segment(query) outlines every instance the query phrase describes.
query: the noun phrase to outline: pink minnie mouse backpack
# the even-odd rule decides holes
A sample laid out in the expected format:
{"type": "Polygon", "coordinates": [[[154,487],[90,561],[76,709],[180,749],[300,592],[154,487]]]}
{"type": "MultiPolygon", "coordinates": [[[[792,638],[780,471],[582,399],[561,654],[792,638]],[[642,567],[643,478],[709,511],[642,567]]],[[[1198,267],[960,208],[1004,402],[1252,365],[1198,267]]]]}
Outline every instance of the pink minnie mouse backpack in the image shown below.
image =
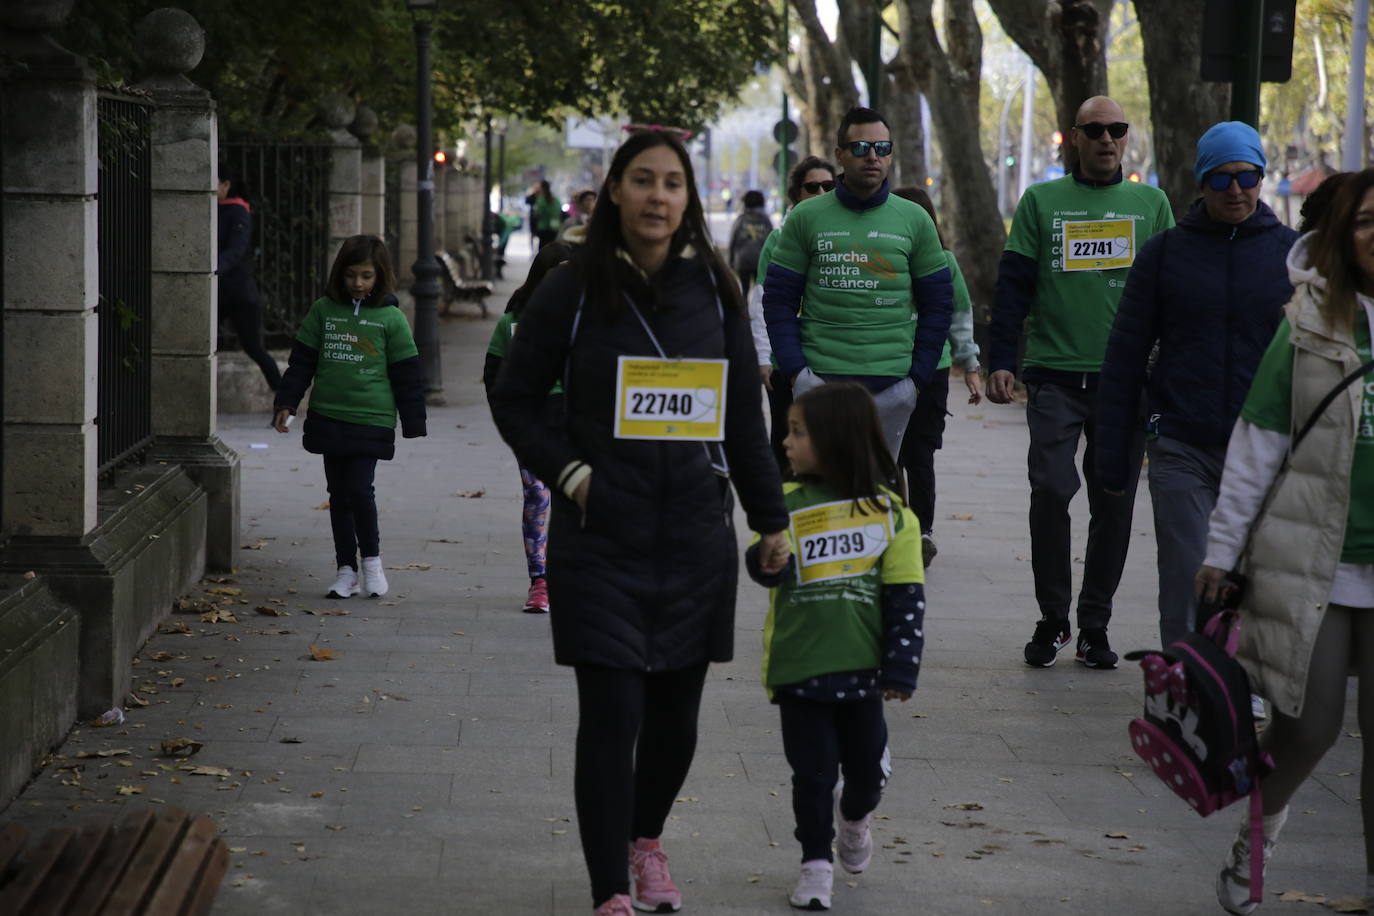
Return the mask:
{"type": "MultiPolygon", "coordinates": [[[[1225,610],[1210,619],[1202,634],[1189,633],[1165,649],[1127,653],[1126,658],[1139,661],[1145,675],[1144,713],[1128,725],[1133,749],[1171,790],[1205,817],[1249,795],[1251,812],[1251,848],[1262,848],[1261,778],[1272,769],[1272,760],[1260,752],[1250,707],[1250,689],[1247,674],[1235,658],[1239,624],[1235,610],[1225,610]]],[[[1253,902],[1261,900],[1263,857],[1253,855],[1250,884],[1253,902]]]]}

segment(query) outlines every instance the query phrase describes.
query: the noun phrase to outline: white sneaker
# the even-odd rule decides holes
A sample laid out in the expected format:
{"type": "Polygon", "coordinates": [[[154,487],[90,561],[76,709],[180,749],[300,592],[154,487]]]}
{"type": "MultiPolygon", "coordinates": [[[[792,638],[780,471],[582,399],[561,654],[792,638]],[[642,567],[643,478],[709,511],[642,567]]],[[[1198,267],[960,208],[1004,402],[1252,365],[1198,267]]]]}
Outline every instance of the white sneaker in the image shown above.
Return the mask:
{"type": "Polygon", "coordinates": [[[350,597],[359,593],[359,581],[357,571],[348,566],[339,566],[337,573],[337,579],[327,592],[327,597],[333,599],[341,599],[350,597]]]}
{"type": "MultiPolygon", "coordinates": [[[[1248,916],[1258,908],[1259,904],[1251,901],[1250,874],[1251,853],[1249,820],[1247,816],[1242,821],[1234,841],[1217,876],[1216,883],[1216,899],[1226,911],[1237,916],[1248,916]]],[[[1266,818],[1262,854],[1263,858],[1262,875],[1272,857],[1279,830],[1286,820],[1288,810],[1286,806],[1280,813],[1266,818]]]]}
{"type": "Polygon", "coordinates": [[[383,569],[381,557],[362,557],[362,574],[364,586],[363,591],[370,597],[382,597],[388,592],[388,583],[383,569]]]}
{"type": "Polygon", "coordinates": [[[836,850],[840,863],[846,871],[852,874],[862,873],[871,862],[873,847],[870,825],[871,815],[866,815],[858,821],[849,821],[840,816],[837,805],[836,814],[836,850]]]}
{"type": "Polygon", "coordinates": [[[1252,718],[1256,721],[1263,721],[1267,720],[1268,716],[1263,698],[1257,695],[1251,695],[1251,704],[1252,718]]]}
{"type": "Polygon", "coordinates": [[[833,878],[833,865],[829,862],[819,858],[802,863],[798,881],[789,898],[790,904],[795,908],[811,910],[828,910],[831,905],[833,878]]]}

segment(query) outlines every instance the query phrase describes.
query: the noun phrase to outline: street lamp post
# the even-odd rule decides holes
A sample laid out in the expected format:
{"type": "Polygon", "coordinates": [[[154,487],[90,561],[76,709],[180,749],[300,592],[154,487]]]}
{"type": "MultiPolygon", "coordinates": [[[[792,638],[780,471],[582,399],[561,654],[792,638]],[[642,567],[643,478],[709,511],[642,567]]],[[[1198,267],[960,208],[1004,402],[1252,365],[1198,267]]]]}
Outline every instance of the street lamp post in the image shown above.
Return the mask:
{"type": "Polygon", "coordinates": [[[491,116],[485,117],[484,144],[484,189],[481,220],[482,232],[480,249],[482,276],[484,280],[490,281],[494,279],[494,253],[492,243],[492,233],[495,228],[492,208],[490,203],[494,181],[493,168],[493,130],[491,116]]]}
{"type": "Polygon", "coordinates": [[[438,336],[438,306],[441,293],[440,270],[435,257],[433,204],[434,192],[434,160],[431,100],[431,41],[433,18],[439,0],[405,0],[414,20],[417,56],[417,144],[416,148],[417,178],[417,259],[412,270],[415,280],[411,289],[415,303],[415,338],[426,380],[427,401],[441,404],[443,400],[435,395],[443,389],[440,346],[438,336]]]}

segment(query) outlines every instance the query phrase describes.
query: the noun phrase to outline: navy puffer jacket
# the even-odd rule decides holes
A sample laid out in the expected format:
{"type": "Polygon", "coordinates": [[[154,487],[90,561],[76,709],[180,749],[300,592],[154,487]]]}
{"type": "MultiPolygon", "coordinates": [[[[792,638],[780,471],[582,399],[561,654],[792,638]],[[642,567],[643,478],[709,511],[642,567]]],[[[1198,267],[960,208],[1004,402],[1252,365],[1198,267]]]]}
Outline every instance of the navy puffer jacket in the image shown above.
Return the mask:
{"type": "Polygon", "coordinates": [[[1292,295],[1286,265],[1287,253],[1298,237],[1261,201],[1252,216],[1239,225],[1214,222],[1199,199],[1176,227],[1153,237],[1141,247],[1115,317],[1098,386],[1098,439],[1095,468],[1101,485],[1110,490],[1123,490],[1139,468],[1129,467],[1129,443],[1138,422],[1140,395],[1147,377],[1147,361],[1157,341],[1158,359],[1148,378],[1147,429],[1195,446],[1222,446],[1227,442],[1261,358],[1276,331],[1284,305],[1292,295]]]}
{"type": "Polygon", "coordinates": [[[241,198],[229,198],[218,203],[218,259],[217,266],[220,305],[229,311],[241,305],[256,304],[259,300],[259,291],[252,272],[252,218],[249,205],[241,198]]]}
{"type": "MultiPolygon", "coordinates": [[[[588,301],[577,320],[583,285],[577,264],[567,264],[550,271],[526,308],[489,396],[495,423],[520,462],[553,489],[547,562],[555,662],[651,672],[676,670],[732,657],[738,557],[729,504],[701,442],[618,439],[613,435],[618,357],[657,355],[645,329],[627,306],[613,313],[588,301]],[[554,483],[573,461],[584,461],[593,468],[585,515],[554,483]],[[545,408],[551,386],[561,379],[566,388],[566,424],[552,425],[545,408]]],[[[703,256],[673,257],[659,271],[658,296],[624,264],[626,289],[669,358],[728,359],[723,444],[735,487],[752,529],[763,532],[781,531],[789,524],[778,473],[764,430],[755,354],[748,322],[742,314],[727,309],[722,316],[703,256]]]]}

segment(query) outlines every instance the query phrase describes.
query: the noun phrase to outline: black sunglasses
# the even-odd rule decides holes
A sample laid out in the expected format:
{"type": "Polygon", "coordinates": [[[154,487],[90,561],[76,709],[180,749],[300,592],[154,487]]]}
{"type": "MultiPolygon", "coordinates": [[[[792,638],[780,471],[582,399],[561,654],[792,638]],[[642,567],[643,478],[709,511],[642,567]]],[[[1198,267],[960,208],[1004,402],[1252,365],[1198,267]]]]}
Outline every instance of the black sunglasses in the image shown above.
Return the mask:
{"type": "Polygon", "coordinates": [[[820,181],[804,182],[800,185],[807,193],[813,195],[833,190],[835,183],[832,179],[820,181]]]}
{"type": "Polygon", "coordinates": [[[1246,190],[1256,187],[1262,178],[1264,173],[1259,168],[1235,173],[1230,173],[1215,171],[1209,174],[1205,180],[1208,187],[1214,191],[1221,193],[1230,189],[1233,179],[1241,189],[1246,190]]]}
{"type": "Polygon", "coordinates": [[[866,157],[871,148],[879,157],[888,157],[893,151],[893,141],[852,141],[847,145],[851,154],[857,157],[866,157]]]}
{"type": "Polygon", "coordinates": [[[1101,137],[1105,130],[1112,139],[1119,139],[1125,135],[1129,128],[1129,124],[1125,122],[1115,122],[1108,124],[1097,122],[1090,122],[1075,125],[1075,129],[1081,131],[1089,138],[1095,140],[1101,137]]]}

